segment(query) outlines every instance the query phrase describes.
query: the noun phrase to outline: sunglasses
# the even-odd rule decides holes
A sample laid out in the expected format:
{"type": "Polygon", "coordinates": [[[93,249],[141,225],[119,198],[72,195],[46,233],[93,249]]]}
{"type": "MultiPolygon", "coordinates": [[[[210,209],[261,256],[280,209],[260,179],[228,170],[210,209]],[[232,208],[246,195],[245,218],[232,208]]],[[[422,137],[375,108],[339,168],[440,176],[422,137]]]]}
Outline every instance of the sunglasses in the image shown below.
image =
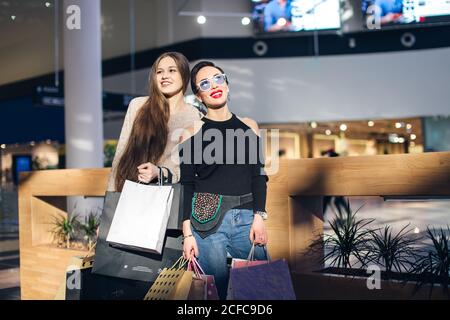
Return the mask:
{"type": "Polygon", "coordinates": [[[201,91],[207,91],[211,89],[213,85],[212,82],[213,80],[215,84],[220,85],[224,84],[226,82],[227,78],[225,74],[219,74],[217,75],[216,75],[211,78],[201,80],[198,84],[198,89],[201,91]]]}

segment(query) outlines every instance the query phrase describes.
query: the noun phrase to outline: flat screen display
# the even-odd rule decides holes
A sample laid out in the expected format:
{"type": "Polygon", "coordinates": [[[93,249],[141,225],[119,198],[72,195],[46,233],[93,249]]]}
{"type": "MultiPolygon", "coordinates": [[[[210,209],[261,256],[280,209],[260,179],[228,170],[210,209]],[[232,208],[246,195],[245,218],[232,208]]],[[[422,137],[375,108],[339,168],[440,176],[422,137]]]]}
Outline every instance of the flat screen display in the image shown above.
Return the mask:
{"type": "Polygon", "coordinates": [[[362,0],[362,10],[365,17],[366,27],[371,30],[375,24],[380,27],[387,26],[391,26],[409,24],[423,24],[445,22],[450,22],[450,0],[362,0]]]}
{"type": "Polygon", "coordinates": [[[261,34],[266,33],[293,32],[334,29],[339,29],[341,25],[339,0],[263,0],[259,1],[253,1],[253,9],[252,16],[255,33],[261,34]]]}

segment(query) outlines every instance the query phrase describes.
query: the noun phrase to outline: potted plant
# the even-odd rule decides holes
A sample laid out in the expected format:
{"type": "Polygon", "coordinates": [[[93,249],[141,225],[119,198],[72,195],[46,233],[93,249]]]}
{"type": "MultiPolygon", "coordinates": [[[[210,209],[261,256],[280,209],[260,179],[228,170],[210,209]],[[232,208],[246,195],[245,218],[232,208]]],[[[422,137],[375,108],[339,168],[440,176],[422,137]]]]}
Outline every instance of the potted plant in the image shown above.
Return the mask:
{"type": "Polygon", "coordinates": [[[435,284],[441,286],[444,294],[448,297],[449,296],[449,292],[448,288],[450,280],[450,253],[449,249],[450,245],[450,229],[447,225],[447,230],[445,231],[441,228],[438,230],[427,228],[427,239],[431,241],[431,246],[419,256],[414,265],[413,271],[421,275],[421,280],[418,284],[417,289],[421,288],[424,284],[431,284],[429,293],[430,297],[435,284]]]}
{"type": "Polygon", "coordinates": [[[431,283],[431,290],[433,286],[430,278],[446,287],[450,281],[448,273],[450,268],[449,245],[449,236],[442,230],[436,234],[428,229],[428,235],[432,242],[434,249],[419,258],[417,246],[419,238],[412,235],[408,224],[395,233],[390,226],[373,230],[368,229],[373,219],[357,219],[356,214],[361,208],[354,213],[350,213],[346,216],[337,214],[330,224],[332,233],[318,237],[310,247],[310,253],[316,254],[318,250],[323,250],[320,264],[328,263],[330,267],[312,272],[292,275],[297,289],[297,296],[301,299],[425,299],[445,299],[449,296],[434,292],[427,295],[427,289],[431,283]],[[426,288],[418,288],[418,283],[426,284],[426,288]]]}
{"type": "Polygon", "coordinates": [[[85,223],[80,225],[81,228],[84,233],[84,237],[86,241],[87,239],[88,245],[88,250],[91,251],[96,241],[97,232],[100,222],[98,215],[93,212],[92,212],[87,216],[85,218],[85,223]]]}
{"type": "Polygon", "coordinates": [[[54,227],[52,231],[56,240],[58,244],[65,244],[66,248],[69,249],[71,244],[71,240],[75,237],[79,223],[77,219],[78,215],[69,215],[66,217],[61,215],[59,216],[54,216],[54,227]]]}
{"type": "Polygon", "coordinates": [[[402,273],[411,271],[414,259],[416,256],[415,249],[415,245],[418,239],[414,237],[410,236],[411,230],[408,224],[402,228],[395,234],[393,232],[390,225],[386,226],[381,230],[371,231],[371,237],[368,243],[369,254],[367,258],[368,262],[373,263],[383,268],[387,278],[393,277],[393,272],[402,273]]]}

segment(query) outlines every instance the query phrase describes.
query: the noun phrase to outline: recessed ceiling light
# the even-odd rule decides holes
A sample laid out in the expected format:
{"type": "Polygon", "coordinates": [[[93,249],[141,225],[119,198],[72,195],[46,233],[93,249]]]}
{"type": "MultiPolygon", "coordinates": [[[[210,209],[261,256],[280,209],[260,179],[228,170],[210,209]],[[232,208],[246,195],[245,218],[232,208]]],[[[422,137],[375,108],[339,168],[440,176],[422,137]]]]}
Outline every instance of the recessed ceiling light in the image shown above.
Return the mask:
{"type": "Polygon", "coordinates": [[[206,22],[206,17],[202,15],[197,18],[197,23],[201,24],[205,24],[206,22]]]}
{"type": "Polygon", "coordinates": [[[246,17],[242,18],[241,22],[243,26],[244,25],[245,26],[250,24],[251,20],[249,19],[251,18],[246,17]]]}

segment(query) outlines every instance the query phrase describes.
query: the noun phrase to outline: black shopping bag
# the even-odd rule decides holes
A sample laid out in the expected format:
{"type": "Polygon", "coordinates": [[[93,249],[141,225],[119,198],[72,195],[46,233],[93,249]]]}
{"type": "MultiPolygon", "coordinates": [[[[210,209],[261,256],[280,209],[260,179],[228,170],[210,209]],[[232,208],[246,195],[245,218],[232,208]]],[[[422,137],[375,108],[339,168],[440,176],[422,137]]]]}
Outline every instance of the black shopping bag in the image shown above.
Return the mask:
{"type": "MultiPolygon", "coordinates": [[[[182,254],[182,232],[174,229],[168,229],[166,233],[162,254],[158,254],[116,247],[108,243],[106,239],[114,214],[120,196],[120,192],[106,192],[99,233],[96,248],[94,265],[93,263],[92,273],[106,276],[123,278],[133,280],[152,282],[156,280],[159,271],[165,267],[172,266],[182,254]]],[[[181,224],[179,220],[183,218],[172,218],[173,226],[181,224]]],[[[176,210],[176,215],[180,214],[176,210]]]]}
{"type": "Polygon", "coordinates": [[[140,281],[100,275],[91,273],[92,267],[93,257],[73,257],[70,262],[66,272],[65,300],[142,300],[145,295],[153,283],[153,282],[140,281]]]}

